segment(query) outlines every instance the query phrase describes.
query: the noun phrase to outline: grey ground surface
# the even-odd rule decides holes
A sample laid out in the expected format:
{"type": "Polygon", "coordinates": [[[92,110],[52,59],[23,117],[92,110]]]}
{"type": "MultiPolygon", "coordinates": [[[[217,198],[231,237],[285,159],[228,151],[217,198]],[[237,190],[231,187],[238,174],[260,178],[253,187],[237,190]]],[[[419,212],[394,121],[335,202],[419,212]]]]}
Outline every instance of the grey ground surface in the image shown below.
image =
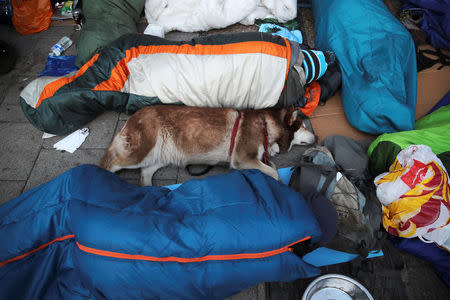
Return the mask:
{"type": "MultiPolygon", "coordinates": [[[[14,46],[18,54],[18,58],[13,70],[0,77],[0,203],[3,203],[35,187],[52,179],[73,167],[83,164],[97,164],[115,133],[123,126],[129,116],[114,112],[106,112],[87,125],[91,133],[80,148],[72,154],[55,150],[52,146],[64,136],[42,139],[42,133],[31,125],[24,116],[19,103],[19,93],[32,80],[36,78],[45,65],[50,47],[64,35],[68,36],[76,43],[79,33],[71,23],[55,23],[47,30],[40,33],[24,36],[17,33],[12,26],[0,25],[0,39],[5,40],[14,46]]],[[[337,272],[351,275],[363,282],[376,299],[449,299],[449,290],[426,262],[409,255],[396,251],[396,260],[405,266],[401,269],[395,269],[387,256],[370,261],[372,271],[353,275],[347,265],[332,266],[324,269],[324,273],[337,272]]],[[[230,298],[232,299],[300,299],[303,291],[311,280],[300,279],[290,283],[262,283],[230,298]]],[[[166,185],[183,182],[192,178],[184,168],[168,167],[157,171],[153,181],[154,185],[166,185]]],[[[300,9],[298,20],[304,35],[305,42],[314,47],[314,24],[311,9],[300,9]]],[[[225,29],[199,33],[184,33],[176,32],[168,34],[167,38],[177,40],[187,40],[195,36],[236,31],[256,31],[257,27],[236,25],[225,29]]],[[[296,147],[291,152],[277,156],[273,160],[277,167],[292,166],[302,151],[303,147],[296,147]]],[[[138,184],[140,175],[138,170],[124,170],[117,174],[130,183],[138,184]]],[[[228,168],[219,166],[213,168],[207,175],[229,172],[228,168]]],[[[76,55],[76,48],[74,44],[63,55],[76,55]]]]}

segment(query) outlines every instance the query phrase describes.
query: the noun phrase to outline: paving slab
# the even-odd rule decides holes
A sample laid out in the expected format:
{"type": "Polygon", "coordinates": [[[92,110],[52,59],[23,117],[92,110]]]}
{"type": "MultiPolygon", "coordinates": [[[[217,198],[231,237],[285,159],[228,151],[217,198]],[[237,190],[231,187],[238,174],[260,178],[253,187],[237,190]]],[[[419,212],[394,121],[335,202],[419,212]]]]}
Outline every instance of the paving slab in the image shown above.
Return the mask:
{"type": "Polygon", "coordinates": [[[28,123],[4,123],[0,122],[0,140],[2,141],[0,144],[0,180],[27,180],[34,163],[39,153],[42,144],[41,133],[30,124],[28,123]]]}
{"type": "Polygon", "coordinates": [[[51,47],[59,41],[62,37],[66,36],[70,38],[73,42],[71,46],[61,54],[64,55],[76,55],[76,42],[80,32],[75,30],[75,26],[71,26],[63,27],[52,27],[48,30],[40,33],[35,37],[40,40],[35,50],[39,54],[44,56],[46,62],[46,58],[50,51],[51,47]]]}
{"type": "MultiPolygon", "coordinates": [[[[84,128],[89,128],[89,134],[79,148],[80,149],[106,149],[109,145],[112,139],[117,125],[119,112],[109,111],[100,115],[92,121],[81,127],[84,128]]],[[[57,136],[45,139],[43,146],[46,149],[54,149],[53,146],[56,143],[66,137],[71,133],[65,135],[57,136]]],[[[0,114],[1,112],[1,105],[0,107],[0,114]]]]}
{"type": "Polygon", "coordinates": [[[48,50],[46,51],[47,53],[43,52],[43,47],[47,48],[48,47],[45,43],[45,47],[42,43],[38,43],[38,41],[31,37],[26,38],[28,39],[21,39],[20,45],[15,47],[22,47],[27,49],[28,51],[20,54],[17,58],[14,69],[10,73],[16,76],[37,76],[44,67],[47,59],[48,50]]]}
{"type": "Polygon", "coordinates": [[[115,133],[117,126],[119,113],[114,111],[107,111],[95,118],[94,120],[83,126],[89,128],[89,135],[81,146],[82,149],[91,148],[101,148],[106,149],[109,145],[115,133]]]}
{"type": "MultiPolygon", "coordinates": [[[[119,116],[119,120],[123,121],[127,121],[130,117],[130,115],[124,113],[120,113],[119,116]]],[[[123,127],[123,124],[122,125],[123,127]]]]}
{"type": "Polygon", "coordinates": [[[26,183],[26,181],[25,180],[19,181],[9,181],[1,180],[0,183],[0,205],[20,195],[26,183]]]}
{"type": "Polygon", "coordinates": [[[29,123],[28,119],[27,119],[22,110],[21,106],[15,105],[10,105],[5,102],[0,105],[0,122],[9,122],[18,123],[16,122],[23,123],[29,123]]]}
{"type": "Polygon", "coordinates": [[[47,30],[43,31],[33,34],[33,38],[39,40],[40,42],[45,41],[45,45],[49,41],[50,47],[52,46],[57,42],[64,36],[71,38],[75,43],[75,39],[77,39],[80,31],[76,30],[76,28],[77,28],[75,24],[71,25],[63,26],[50,26],[47,30]]]}
{"type": "Polygon", "coordinates": [[[125,124],[127,120],[128,119],[123,120],[125,119],[120,119],[120,116],[125,114],[120,114],[119,117],[119,121],[118,119],[117,125],[114,132],[114,136],[122,129],[125,124]]]}
{"type": "Polygon", "coordinates": [[[53,179],[59,175],[72,168],[84,164],[93,164],[98,165],[104,151],[100,149],[79,149],[72,153],[48,149],[42,149],[31,172],[31,174],[25,187],[25,192],[43,183],[45,183],[53,179]]]}
{"type": "Polygon", "coordinates": [[[18,33],[12,25],[0,24],[0,35],[2,39],[8,42],[15,50],[18,58],[23,58],[27,56],[31,51],[38,41],[31,35],[22,35],[18,33]]]}
{"type": "MultiPolygon", "coordinates": [[[[56,135],[51,137],[43,138],[43,143],[42,147],[45,149],[52,150],[57,150],[52,146],[58,142],[69,135],[70,134],[65,134],[67,135],[59,135],[61,136],[56,135]]],[[[44,132],[41,132],[41,139],[44,134],[44,132]]]]}
{"type": "Polygon", "coordinates": [[[70,37],[74,41],[74,45],[65,51],[63,55],[76,55],[76,50],[75,43],[79,35],[79,32],[75,30],[75,26],[64,26],[66,27],[50,26],[47,30],[37,33],[29,35],[21,35],[15,31],[14,27],[10,25],[0,25],[0,36],[4,37],[15,49],[18,56],[15,66],[11,73],[17,76],[25,75],[36,76],[42,71],[45,66],[50,49],[61,37],[66,36],[70,37]]]}
{"type": "Polygon", "coordinates": [[[42,50],[42,44],[38,43],[32,46],[34,50],[25,57],[18,58],[17,64],[14,71],[21,75],[26,75],[34,77],[37,77],[41,71],[45,68],[46,62],[47,60],[48,50],[42,50]]]}
{"type": "Polygon", "coordinates": [[[266,287],[264,283],[262,283],[247,289],[241,292],[230,297],[226,298],[226,300],[246,300],[250,299],[255,300],[263,300],[267,299],[267,296],[266,287]]]}
{"type": "Polygon", "coordinates": [[[179,168],[178,168],[174,166],[166,166],[168,167],[160,168],[153,176],[153,180],[176,180],[178,176],[179,172],[179,168]]]}
{"type": "MultiPolygon", "coordinates": [[[[200,176],[191,176],[188,172],[185,167],[180,167],[177,179],[177,183],[182,183],[192,179],[202,179],[213,175],[224,174],[228,173],[232,171],[228,166],[224,165],[216,165],[205,174],[200,176]]],[[[200,165],[199,166],[195,166],[193,172],[197,172],[198,169],[202,170],[204,169],[202,168],[207,166],[200,165]]]]}
{"type": "Polygon", "coordinates": [[[0,104],[3,103],[6,95],[7,89],[9,85],[11,80],[12,80],[12,76],[11,76],[8,74],[2,74],[4,75],[0,75],[0,104]]]}
{"type": "Polygon", "coordinates": [[[37,77],[35,76],[18,76],[10,75],[10,79],[8,83],[8,86],[6,90],[3,102],[7,104],[12,105],[20,106],[20,102],[19,100],[21,91],[32,81],[37,77]]]}
{"type": "MultiPolygon", "coordinates": [[[[152,184],[155,186],[161,186],[173,184],[177,183],[178,168],[174,167],[166,167],[158,170],[153,176],[152,184]]],[[[123,169],[116,172],[117,175],[129,183],[137,185],[140,185],[141,169],[123,169]]]]}
{"type": "Polygon", "coordinates": [[[165,186],[172,185],[177,183],[176,179],[153,179],[152,183],[154,187],[155,186],[165,186]]]}
{"type": "Polygon", "coordinates": [[[140,183],[140,169],[123,169],[116,172],[116,174],[121,178],[127,182],[131,184],[138,185],[139,187],[140,183]]]}

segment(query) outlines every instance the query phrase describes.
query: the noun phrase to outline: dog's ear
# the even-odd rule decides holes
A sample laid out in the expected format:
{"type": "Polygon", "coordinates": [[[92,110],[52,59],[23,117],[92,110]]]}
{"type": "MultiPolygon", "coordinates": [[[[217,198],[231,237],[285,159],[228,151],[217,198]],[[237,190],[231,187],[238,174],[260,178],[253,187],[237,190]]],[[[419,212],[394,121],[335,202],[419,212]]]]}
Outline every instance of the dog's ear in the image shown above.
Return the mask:
{"type": "Polygon", "coordinates": [[[298,117],[298,110],[294,109],[291,113],[290,118],[288,123],[290,125],[288,126],[292,126],[297,119],[298,117]]]}

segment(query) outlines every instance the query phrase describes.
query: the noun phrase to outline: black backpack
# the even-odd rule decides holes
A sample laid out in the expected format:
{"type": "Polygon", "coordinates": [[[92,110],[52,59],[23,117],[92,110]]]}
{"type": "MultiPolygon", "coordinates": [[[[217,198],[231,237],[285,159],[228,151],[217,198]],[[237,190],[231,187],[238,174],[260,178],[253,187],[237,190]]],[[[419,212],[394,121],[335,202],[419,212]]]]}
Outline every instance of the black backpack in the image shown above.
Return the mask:
{"type": "Polygon", "coordinates": [[[366,152],[362,146],[350,138],[341,136],[330,136],[324,140],[323,146],[317,145],[307,149],[300,158],[298,165],[294,169],[289,185],[301,193],[305,188],[312,187],[331,201],[338,214],[338,227],[336,235],[326,246],[328,248],[354,254],[358,254],[365,259],[371,250],[381,250],[381,240],[383,236],[381,229],[381,205],[376,197],[375,187],[367,170],[368,158],[366,152]]]}

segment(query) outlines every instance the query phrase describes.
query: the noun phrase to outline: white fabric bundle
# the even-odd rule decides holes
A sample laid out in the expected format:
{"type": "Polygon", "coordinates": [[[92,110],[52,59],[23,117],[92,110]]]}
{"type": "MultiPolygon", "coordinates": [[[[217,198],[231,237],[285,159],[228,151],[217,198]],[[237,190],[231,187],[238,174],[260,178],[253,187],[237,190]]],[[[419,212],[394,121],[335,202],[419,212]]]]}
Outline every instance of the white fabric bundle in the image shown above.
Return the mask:
{"type": "Polygon", "coordinates": [[[294,19],[297,13],[297,1],[293,0],[185,0],[146,0],[145,7],[145,13],[147,21],[149,25],[144,33],[164,37],[164,33],[175,30],[186,32],[206,31],[210,29],[219,28],[223,28],[236,23],[241,23],[245,25],[254,25],[255,19],[274,18],[281,22],[285,22],[294,19]]]}

